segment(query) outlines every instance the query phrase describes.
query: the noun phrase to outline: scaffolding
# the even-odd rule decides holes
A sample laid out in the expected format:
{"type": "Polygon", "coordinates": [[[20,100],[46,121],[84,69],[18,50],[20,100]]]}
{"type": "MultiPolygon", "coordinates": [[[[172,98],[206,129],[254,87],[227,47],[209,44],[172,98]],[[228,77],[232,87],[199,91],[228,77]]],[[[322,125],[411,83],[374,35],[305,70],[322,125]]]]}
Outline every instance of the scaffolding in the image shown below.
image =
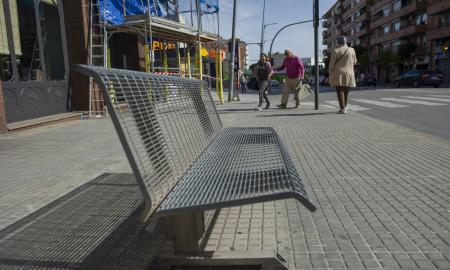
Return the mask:
{"type": "MultiPolygon", "coordinates": [[[[124,19],[123,23],[117,24],[112,24],[102,20],[107,16],[102,16],[101,12],[106,12],[107,2],[116,0],[103,0],[102,4],[100,0],[89,0],[89,65],[111,67],[108,42],[115,33],[126,33],[136,35],[142,37],[144,41],[145,55],[145,70],[148,72],[159,72],[175,74],[191,77],[198,74],[201,79],[201,69],[190,67],[190,53],[185,53],[187,67],[181,68],[180,50],[183,46],[185,51],[189,51],[195,43],[197,49],[196,53],[197,57],[200,53],[200,43],[216,42],[218,35],[201,30],[191,25],[187,25],[179,22],[179,15],[177,9],[170,19],[151,15],[151,11],[150,0],[140,0],[143,10],[146,3],[145,13],[136,15],[127,15],[124,7],[124,19]],[[169,42],[175,45],[177,56],[177,61],[178,67],[174,68],[169,68],[167,64],[167,53],[166,49],[169,42]],[[161,49],[161,66],[155,66],[154,41],[156,37],[163,45],[161,49]]],[[[100,117],[106,115],[106,109],[98,87],[92,79],[90,79],[89,88],[89,117],[100,117]]],[[[158,1],[154,0],[153,4],[158,6],[158,1]]],[[[171,0],[177,4],[177,0],[171,0]]],[[[157,13],[157,6],[154,6],[157,13]]],[[[127,0],[123,0],[124,5],[127,0]]]]}

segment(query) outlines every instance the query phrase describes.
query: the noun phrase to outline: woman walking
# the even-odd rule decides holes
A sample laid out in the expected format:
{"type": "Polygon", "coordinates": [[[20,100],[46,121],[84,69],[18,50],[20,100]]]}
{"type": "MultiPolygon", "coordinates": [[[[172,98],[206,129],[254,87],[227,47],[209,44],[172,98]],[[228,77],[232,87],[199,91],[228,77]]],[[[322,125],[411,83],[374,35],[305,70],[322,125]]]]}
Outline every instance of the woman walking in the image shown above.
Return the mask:
{"type": "Polygon", "coordinates": [[[356,87],[356,84],[354,70],[354,66],[357,62],[356,54],[353,48],[348,46],[346,37],[341,36],[337,38],[338,47],[332,51],[330,60],[329,65],[329,78],[330,86],[336,87],[337,96],[340,108],[339,113],[344,114],[348,112],[348,96],[350,87],[356,87]]]}

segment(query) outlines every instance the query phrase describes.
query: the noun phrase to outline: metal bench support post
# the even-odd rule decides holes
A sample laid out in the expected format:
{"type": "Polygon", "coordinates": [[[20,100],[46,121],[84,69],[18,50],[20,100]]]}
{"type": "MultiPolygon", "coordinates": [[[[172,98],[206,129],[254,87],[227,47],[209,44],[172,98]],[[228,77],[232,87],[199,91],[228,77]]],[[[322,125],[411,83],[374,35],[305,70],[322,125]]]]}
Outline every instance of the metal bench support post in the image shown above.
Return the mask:
{"type": "Polygon", "coordinates": [[[204,233],[203,212],[197,211],[193,211],[185,213],[166,217],[165,221],[166,227],[165,229],[167,238],[174,241],[174,245],[175,253],[180,254],[192,254],[199,253],[201,250],[199,242],[204,233]]]}

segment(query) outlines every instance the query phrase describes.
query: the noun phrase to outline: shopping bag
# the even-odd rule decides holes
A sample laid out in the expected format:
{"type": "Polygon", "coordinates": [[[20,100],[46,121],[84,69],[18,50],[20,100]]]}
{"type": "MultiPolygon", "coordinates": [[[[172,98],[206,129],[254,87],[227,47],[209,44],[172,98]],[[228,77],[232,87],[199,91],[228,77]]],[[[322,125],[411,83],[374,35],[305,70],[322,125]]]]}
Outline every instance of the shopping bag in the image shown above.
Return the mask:
{"type": "Polygon", "coordinates": [[[299,85],[296,89],[296,91],[299,91],[299,100],[301,100],[307,97],[311,94],[312,94],[312,90],[309,84],[299,84],[299,85]]]}

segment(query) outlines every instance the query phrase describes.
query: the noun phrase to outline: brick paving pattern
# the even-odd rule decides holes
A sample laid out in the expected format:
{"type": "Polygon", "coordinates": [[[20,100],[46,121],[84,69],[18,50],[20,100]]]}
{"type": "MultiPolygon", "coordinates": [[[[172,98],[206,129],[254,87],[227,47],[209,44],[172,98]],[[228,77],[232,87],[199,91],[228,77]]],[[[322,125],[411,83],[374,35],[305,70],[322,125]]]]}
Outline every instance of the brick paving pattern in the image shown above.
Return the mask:
{"type": "MultiPolygon", "coordinates": [[[[250,100],[243,96],[240,103],[223,105],[219,107],[224,126],[272,126],[279,132],[310,190],[309,195],[319,208],[314,214],[293,200],[286,200],[221,209],[206,245],[208,250],[270,250],[276,248],[289,262],[292,269],[450,269],[450,192],[448,175],[450,175],[450,142],[357,114],[336,115],[334,111],[324,110],[317,112],[307,105],[298,110],[291,109],[257,112],[253,110],[258,98],[249,94],[250,100]]],[[[16,222],[105,172],[131,172],[109,119],[71,122],[0,136],[0,230],[16,222]]],[[[121,250],[122,264],[110,269],[136,269],[136,257],[131,250],[121,250]]]]}

